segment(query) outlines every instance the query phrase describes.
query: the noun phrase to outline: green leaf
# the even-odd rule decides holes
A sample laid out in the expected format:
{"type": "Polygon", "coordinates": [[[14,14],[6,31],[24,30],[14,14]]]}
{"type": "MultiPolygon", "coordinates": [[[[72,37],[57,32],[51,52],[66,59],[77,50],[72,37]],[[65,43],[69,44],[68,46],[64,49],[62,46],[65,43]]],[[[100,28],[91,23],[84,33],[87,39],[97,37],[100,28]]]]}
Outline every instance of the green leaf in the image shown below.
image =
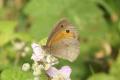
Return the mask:
{"type": "Polygon", "coordinates": [[[43,38],[42,41],[41,39],[39,43],[42,45],[46,45],[47,41],[48,38],[46,37],[47,38],[43,38]]]}
{"type": "Polygon", "coordinates": [[[91,77],[87,80],[117,80],[112,76],[110,76],[104,73],[98,73],[100,74],[95,74],[91,77]]]}
{"type": "Polygon", "coordinates": [[[88,77],[88,80],[119,80],[120,78],[119,74],[120,72],[120,53],[116,61],[113,62],[111,68],[110,69],[110,73],[107,74],[103,73],[96,74],[92,75],[89,79],[88,77]]]}
{"type": "Polygon", "coordinates": [[[110,70],[110,74],[114,76],[118,79],[120,79],[120,75],[119,77],[120,71],[120,54],[119,54],[117,59],[112,65],[110,70]]]}
{"type": "Polygon", "coordinates": [[[118,24],[118,30],[120,34],[120,20],[118,24]]]}
{"type": "Polygon", "coordinates": [[[0,19],[3,19],[5,15],[6,11],[5,9],[0,7],[0,19]]]}
{"type": "Polygon", "coordinates": [[[16,23],[15,21],[0,21],[0,48],[2,46],[11,40],[14,36],[13,37],[14,30],[16,23]]]}
{"type": "Polygon", "coordinates": [[[43,80],[49,80],[47,75],[43,70],[41,76],[40,74],[40,79],[43,80]]]}
{"type": "Polygon", "coordinates": [[[10,68],[5,70],[1,73],[1,80],[33,80],[33,76],[31,72],[23,72],[20,68],[16,67],[12,67],[14,68],[10,68]]]}
{"type": "Polygon", "coordinates": [[[32,39],[31,35],[27,34],[29,33],[22,32],[22,33],[19,32],[15,34],[14,35],[15,40],[16,38],[26,42],[30,42],[32,39]]]}
{"type": "Polygon", "coordinates": [[[10,62],[8,58],[7,57],[6,51],[1,50],[0,53],[0,62],[1,60],[0,65],[0,71],[1,71],[6,68],[10,66],[10,62]]]}
{"type": "Polygon", "coordinates": [[[114,0],[116,1],[112,0],[104,0],[114,12],[116,12],[119,16],[120,10],[119,12],[120,8],[120,4],[119,6],[120,0],[114,0]]]}

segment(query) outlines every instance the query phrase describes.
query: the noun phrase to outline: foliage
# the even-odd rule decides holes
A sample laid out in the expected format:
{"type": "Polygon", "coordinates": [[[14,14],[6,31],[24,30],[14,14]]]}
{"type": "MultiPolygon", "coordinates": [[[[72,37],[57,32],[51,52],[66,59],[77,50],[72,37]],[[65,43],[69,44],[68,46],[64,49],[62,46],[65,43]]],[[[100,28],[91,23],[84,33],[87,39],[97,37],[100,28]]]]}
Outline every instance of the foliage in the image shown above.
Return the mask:
{"type": "Polygon", "coordinates": [[[13,36],[14,32],[13,34],[14,28],[16,24],[14,21],[1,21],[0,24],[0,33],[1,31],[0,35],[1,41],[0,42],[0,46],[2,46],[6,44],[8,42],[13,38],[13,36]],[[4,27],[4,28],[3,29],[3,27],[4,27]]]}
{"type": "Polygon", "coordinates": [[[120,55],[119,55],[116,62],[113,63],[111,67],[110,72],[109,74],[101,73],[97,74],[93,74],[93,76],[92,76],[87,80],[119,80],[120,79],[119,75],[120,71],[120,66],[119,68],[120,64],[120,55]]]}
{"type": "Polygon", "coordinates": [[[22,80],[20,79],[25,80],[33,80],[32,73],[28,72],[24,72],[20,70],[22,69],[20,69],[16,67],[17,68],[11,67],[13,68],[9,68],[5,70],[1,73],[1,80],[22,80]],[[7,78],[6,76],[7,74],[7,78]]]}

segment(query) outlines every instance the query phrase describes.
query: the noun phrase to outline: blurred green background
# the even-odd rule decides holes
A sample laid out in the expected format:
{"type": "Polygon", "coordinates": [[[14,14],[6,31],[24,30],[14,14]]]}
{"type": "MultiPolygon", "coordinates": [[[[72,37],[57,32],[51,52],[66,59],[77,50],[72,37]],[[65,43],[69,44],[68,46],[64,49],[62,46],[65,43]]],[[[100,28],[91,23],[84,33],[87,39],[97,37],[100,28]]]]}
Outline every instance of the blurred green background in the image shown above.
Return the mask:
{"type": "MultiPolygon", "coordinates": [[[[32,54],[31,43],[34,42],[40,42],[49,36],[49,34],[53,27],[56,22],[65,17],[66,18],[74,25],[76,26],[79,32],[80,36],[80,54],[78,58],[75,62],[71,63],[65,60],[60,60],[60,64],[56,65],[59,68],[64,65],[68,65],[72,67],[72,72],[71,76],[72,80],[120,80],[120,54],[119,56],[120,50],[120,0],[0,0],[0,80],[33,80],[32,71],[32,70],[28,72],[23,72],[21,69],[22,64],[27,62],[31,64],[31,66],[33,62],[30,58],[32,54]]],[[[44,73],[41,80],[45,80],[44,77],[44,73]]]]}

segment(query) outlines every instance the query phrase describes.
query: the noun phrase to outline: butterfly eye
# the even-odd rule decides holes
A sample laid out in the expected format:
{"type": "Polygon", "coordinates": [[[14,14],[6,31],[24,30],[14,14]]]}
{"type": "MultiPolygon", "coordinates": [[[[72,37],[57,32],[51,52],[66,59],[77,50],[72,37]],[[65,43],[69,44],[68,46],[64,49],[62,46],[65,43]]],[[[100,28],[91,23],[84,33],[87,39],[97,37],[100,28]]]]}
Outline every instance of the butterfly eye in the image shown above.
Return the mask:
{"type": "Polygon", "coordinates": [[[66,30],[66,33],[69,33],[70,31],[71,30],[66,30]]]}

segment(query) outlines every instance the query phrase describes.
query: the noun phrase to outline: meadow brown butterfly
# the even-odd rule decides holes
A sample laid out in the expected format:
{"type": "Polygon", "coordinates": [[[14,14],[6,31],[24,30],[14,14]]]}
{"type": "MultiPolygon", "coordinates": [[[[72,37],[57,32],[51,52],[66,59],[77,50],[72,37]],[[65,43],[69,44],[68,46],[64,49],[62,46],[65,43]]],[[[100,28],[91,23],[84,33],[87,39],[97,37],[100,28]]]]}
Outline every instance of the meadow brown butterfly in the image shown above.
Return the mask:
{"type": "Polygon", "coordinates": [[[55,26],[55,27],[48,38],[46,45],[43,47],[47,53],[49,53],[56,57],[65,59],[71,61],[69,62],[73,62],[78,56],[80,52],[80,43],[78,39],[78,34],[76,28],[65,19],[63,19],[59,21],[55,26]]]}

